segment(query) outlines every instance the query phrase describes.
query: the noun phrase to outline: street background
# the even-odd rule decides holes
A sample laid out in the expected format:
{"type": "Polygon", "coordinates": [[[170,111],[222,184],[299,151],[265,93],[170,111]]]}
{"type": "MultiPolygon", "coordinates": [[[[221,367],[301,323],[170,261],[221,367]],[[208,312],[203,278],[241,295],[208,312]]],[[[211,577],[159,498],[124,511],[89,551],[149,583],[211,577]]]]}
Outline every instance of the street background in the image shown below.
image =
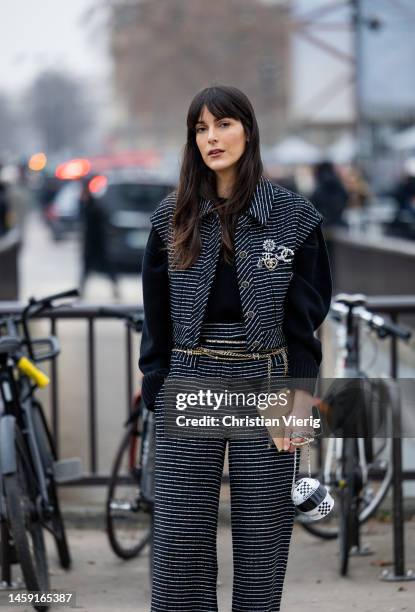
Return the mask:
{"type": "MultiPolygon", "coordinates": [[[[149,229],[149,213],[177,182],[188,104],[197,91],[214,83],[232,84],[243,90],[253,103],[259,121],[263,158],[267,174],[275,181],[310,198],[326,218],[325,231],[331,254],[335,290],[398,299],[414,299],[415,227],[415,7],[412,0],[215,0],[73,0],[69,3],[3,0],[0,14],[0,309],[29,299],[81,286],[80,306],[122,305],[134,310],[142,307],[140,264],[149,229]],[[99,203],[88,218],[88,204],[99,203]]],[[[135,392],[141,387],[138,367],[139,337],[132,337],[132,363],[127,364],[123,321],[94,318],[95,345],[96,471],[91,466],[88,320],[58,319],[57,332],[61,345],[56,386],[59,403],[59,457],[81,457],[85,477],[108,477],[130,402],[125,376],[129,367],[135,392]]],[[[374,556],[351,559],[350,576],[338,578],[337,541],[322,542],[295,526],[282,610],[301,610],[387,612],[413,609],[415,582],[380,582],[378,576],[393,564],[392,498],[389,493],[376,518],[363,527],[363,540],[372,543],[374,556]]],[[[58,568],[52,542],[48,539],[52,588],[75,590],[80,610],[149,610],[148,552],[127,564],[117,559],[108,546],[103,524],[106,487],[92,485],[60,487],[63,510],[68,521],[75,568],[67,574],[58,568]]],[[[218,537],[220,610],[230,610],[232,571],[228,486],[223,486],[218,537]]],[[[361,364],[374,378],[390,374],[390,341],[379,342],[364,335],[361,364]]],[[[403,482],[406,568],[415,569],[415,483],[413,477],[403,482]]],[[[323,376],[333,376],[337,347],[334,323],[326,321],[323,328],[323,376]]],[[[414,341],[398,347],[398,377],[415,378],[414,341]]],[[[415,439],[407,438],[402,441],[403,469],[415,471],[415,439]]],[[[38,392],[51,423],[53,394],[49,388],[38,392]]],[[[33,322],[33,336],[47,336],[51,327],[49,320],[33,322]]],[[[402,315],[398,310],[398,322],[415,329],[415,308],[402,315]]],[[[415,419],[414,398],[404,398],[404,419],[415,419]]]]}

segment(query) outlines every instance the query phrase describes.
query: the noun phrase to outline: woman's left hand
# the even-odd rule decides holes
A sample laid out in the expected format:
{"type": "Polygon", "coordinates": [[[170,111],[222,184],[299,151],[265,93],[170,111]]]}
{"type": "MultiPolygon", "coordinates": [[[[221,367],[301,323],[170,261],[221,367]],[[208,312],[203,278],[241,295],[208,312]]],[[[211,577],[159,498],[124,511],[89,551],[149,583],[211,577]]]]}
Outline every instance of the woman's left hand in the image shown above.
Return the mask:
{"type": "MultiPolygon", "coordinates": [[[[294,394],[293,407],[291,413],[287,416],[294,416],[294,421],[297,419],[310,419],[312,416],[312,408],[316,400],[311,394],[303,390],[297,389],[294,394]]],[[[298,426],[293,425],[285,428],[284,435],[283,437],[275,438],[274,441],[278,449],[288,451],[292,453],[295,452],[296,446],[295,447],[292,442],[299,443],[306,441],[304,437],[300,437],[290,438],[293,432],[301,430],[302,433],[310,433],[310,437],[314,437],[315,433],[312,425],[298,426]]]]}

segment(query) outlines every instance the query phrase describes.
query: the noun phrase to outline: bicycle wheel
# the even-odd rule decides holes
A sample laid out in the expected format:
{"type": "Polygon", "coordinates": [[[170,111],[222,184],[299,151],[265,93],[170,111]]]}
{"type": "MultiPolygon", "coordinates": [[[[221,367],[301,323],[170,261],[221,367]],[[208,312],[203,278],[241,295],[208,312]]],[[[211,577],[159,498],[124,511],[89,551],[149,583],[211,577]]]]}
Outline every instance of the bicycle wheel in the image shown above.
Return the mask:
{"type": "Polygon", "coordinates": [[[144,496],[141,488],[142,472],[141,461],[143,442],[146,443],[146,432],[142,416],[144,411],[140,410],[136,419],[129,423],[118,450],[111,474],[106,505],[106,526],[110,544],[113,550],[120,558],[129,559],[136,557],[150,541],[151,535],[152,502],[144,496]]]}
{"type": "Polygon", "coordinates": [[[371,408],[369,418],[370,436],[365,442],[365,447],[366,456],[369,457],[367,478],[363,472],[362,504],[359,513],[359,523],[364,523],[375,513],[387,494],[393,478],[392,443],[393,434],[391,402],[390,392],[387,380],[376,379],[371,381],[371,408]]]}
{"type": "Polygon", "coordinates": [[[348,571],[348,564],[350,551],[353,544],[354,534],[354,529],[358,526],[357,505],[358,472],[359,468],[358,462],[357,447],[355,439],[347,438],[343,440],[343,450],[342,465],[343,469],[342,478],[339,484],[339,493],[338,497],[339,503],[339,552],[340,572],[341,576],[346,576],[348,571]]]}
{"type": "MultiPolygon", "coordinates": [[[[27,590],[32,591],[49,591],[49,585],[48,564],[42,524],[39,515],[37,505],[38,492],[36,486],[36,481],[20,430],[16,430],[16,455],[17,471],[13,474],[9,474],[4,477],[5,500],[10,531],[18,557],[27,590]]],[[[44,605],[35,606],[35,610],[48,610],[50,606],[44,605]]]]}
{"type": "Polygon", "coordinates": [[[42,462],[47,480],[48,493],[51,510],[47,526],[54,538],[60,564],[62,568],[67,569],[71,567],[72,561],[66,534],[63,518],[61,513],[56,483],[54,479],[53,463],[57,458],[56,452],[53,440],[46,422],[42,408],[39,402],[34,399],[32,414],[34,427],[42,462]]]}
{"type": "MultiPolygon", "coordinates": [[[[361,444],[365,459],[365,466],[362,465],[362,486],[359,509],[359,523],[363,524],[374,514],[384,500],[392,481],[393,473],[393,466],[391,458],[392,443],[391,438],[392,425],[391,420],[391,413],[389,409],[387,384],[383,380],[370,381],[372,397],[370,415],[372,422],[370,434],[380,433],[381,437],[366,437],[361,444]],[[380,410],[384,410],[383,414],[379,415],[380,410]]],[[[336,502],[331,513],[316,523],[304,523],[299,516],[298,521],[306,531],[323,539],[334,539],[338,537],[339,529],[339,516],[337,498],[339,494],[337,488],[339,477],[339,468],[338,445],[333,437],[321,440],[323,461],[322,466],[317,472],[317,477],[330,491],[336,502]]]]}

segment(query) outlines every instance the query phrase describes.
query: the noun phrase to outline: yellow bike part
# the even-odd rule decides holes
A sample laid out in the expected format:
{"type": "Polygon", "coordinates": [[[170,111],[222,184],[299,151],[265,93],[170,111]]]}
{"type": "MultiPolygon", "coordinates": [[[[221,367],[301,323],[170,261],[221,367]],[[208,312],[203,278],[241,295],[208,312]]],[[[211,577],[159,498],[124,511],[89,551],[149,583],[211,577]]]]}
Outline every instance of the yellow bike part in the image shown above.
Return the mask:
{"type": "Polygon", "coordinates": [[[38,386],[42,388],[47,386],[51,382],[48,376],[34,365],[28,358],[23,356],[18,359],[17,365],[18,369],[33,380],[38,386]]]}

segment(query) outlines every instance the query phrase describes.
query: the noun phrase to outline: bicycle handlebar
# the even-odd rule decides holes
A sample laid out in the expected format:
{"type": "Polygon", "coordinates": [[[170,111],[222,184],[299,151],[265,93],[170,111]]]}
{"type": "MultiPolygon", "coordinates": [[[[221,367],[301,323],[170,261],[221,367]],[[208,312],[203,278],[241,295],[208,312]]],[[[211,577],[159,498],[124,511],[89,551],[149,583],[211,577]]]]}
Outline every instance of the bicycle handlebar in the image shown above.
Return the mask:
{"type": "Polygon", "coordinates": [[[77,288],[50,295],[40,299],[36,299],[32,296],[29,300],[29,302],[22,312],[22,320],[25,320],[39,313],[43,310],[52,307],[52,302],[56,301],[60,299],[74,297],[79,297],[80,294],[78,289],[77,288]]]}
{"type": "Polygon", "coordinates": [[[383,317],[377,314],[371,313],[365,309],[361,312],[357,311],[358,316],[362,319],[373,329],[382,337],[386,337],[389,335],[397,337],[405,341],[409,340],[411,338],[412,332],[390,321],[386,321],[383,317]]]}
{"type": "Polygon", "coordinates": [[[74,297],[79,297],[80,293],[78,288],[74,288],[74,289],[69,290],[48,296],[39,300],[36,301],[39,302],[51,302],[55,301],[59,299],[74,297]]]}
{"type": "MultiPolygon", "coordinates": [[[[23,335],[24,341],[27,346],[28,352],[31,359],[37,361],[36,357],[34,354],[28,323],[29,319],[34,316],[49,308],[53,308],[53,302],[60,299],[79,296],[79,290],[77,288],[50,295],[40,299],[30,298],[26,306],[19,317],[7,317],[7,324],[13,326],[20,323],[23,329],[23,335]]],[[[59,353],[59,346],[55,344],[54,340],[51,340],[51,349],[50,353],[43,357],[43,359],[52,358],[59,353]]]]}
{"type": "Polygon", "coordinates": [[[387,320],[380,315],[370,312],[363,306],[358,306],[355,301],[346,301],[342,299],[339,302],[335,301],[332,305],[330,309],[336,320],[340,320],[342,316],[353,312],[353,315],[357,316],[364,321],[372,329],[377,332],[379,338],[384,338],[388,336],[393,336],[408,342],[412,335],[411,331],[399,325],[387,320]]]}

